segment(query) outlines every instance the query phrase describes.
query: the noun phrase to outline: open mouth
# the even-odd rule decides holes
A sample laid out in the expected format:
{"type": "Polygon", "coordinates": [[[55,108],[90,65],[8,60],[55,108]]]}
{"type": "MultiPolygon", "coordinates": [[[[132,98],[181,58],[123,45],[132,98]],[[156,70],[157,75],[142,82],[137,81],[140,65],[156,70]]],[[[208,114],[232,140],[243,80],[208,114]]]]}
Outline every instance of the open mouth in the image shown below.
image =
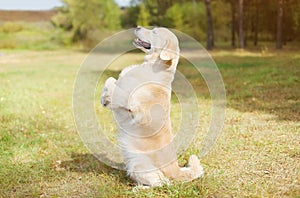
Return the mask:
{"type": "Polygon", "coordinates": [[[134,41],[134,43],[138,46],[142,47],[149,50],[150,48],[151,50],[151,44],[141,40],[142,39],[136,38],[134,41]]]}

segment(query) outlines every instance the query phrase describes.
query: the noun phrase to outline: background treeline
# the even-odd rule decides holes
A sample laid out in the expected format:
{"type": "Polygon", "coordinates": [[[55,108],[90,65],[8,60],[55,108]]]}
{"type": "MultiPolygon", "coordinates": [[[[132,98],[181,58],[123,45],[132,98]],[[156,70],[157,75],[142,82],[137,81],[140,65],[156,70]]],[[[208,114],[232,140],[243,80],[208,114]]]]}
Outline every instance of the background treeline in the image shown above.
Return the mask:
{"type": "Polygon", "coordinates": [[[7,48],[32,46],[26,41],[30,38],[37,43],[44,43],[43,46],[37,45],[42,49],[52,48],[57,45],[73,46],[75,44],[83,44],[82,46],[89,48],[94,46],[100,41],[106,37],[120,30],[134,27],[138,25],[145,26],[163,26],[176,29],[186,33],[192,36],[204,44],[207,43],[207,48],[211,49],[214,47],[229,47],[250,48],[254,46],[266,46],[271,45],[280,48],[287,43],[290,46],[297,46],[300,40],[300,0],[162,0],[132,0],[130,6],[121,8],[112,0],[62,0],[64,6],[56,8],[56,14],[51,18],[52,27],[48,24],[42,23],[31,25],[15,22],[1,23],[0,32],[0,37],[3,38],[0,44],[0,48],[7,48]]]}
{"type": "Polygon", "coordinates": [[[300,40],[300,4],[299,0],[197,0],[132,0],[130,6],[125,8],[120,9],[113,0],[87,0],[83,1],[75,0],[63,0],[64,6],[58,9],[58,14],[52,19],[55,25],[72,32],[72,41],[84,40],[90,44],[95,44],[108,34],[115,30],[134,27],[137,25],[148,26],[163,26],[176,29],[184,32],[203,42],[207,41],[210,49],[216,44],[220,46],[224,45],[243,48],[252,45],[258,45],[259,42],[273,42],[277,41],[281,42],[279,48],[288,42],[300,40]]]}
{"type": "Polygon", "coordinates": [[[123,27],[131,27],[136,24],[156,26],[164,26],[174,28],[187,33],[194,37],[200,41],[206,41],[209,34],[213,34],[214,39],[212,45],[216,43],[219,45],[230,45],[243,48],[252,45],[256,45],[260,42],[274,42],[277,38],[277,32],[281,30],[281,41],[285,44],[291,41],[300,41],[300,0],[207,0],[166,0],[162,1],[154,0],[142,0],[133,2],[133,7],[125,9],[122,19],[122,23],[123,27]],[[279,7],[281,6],[282,18],[277,18],[280,13],[279,7]],[[211,24],[208,19],[208,10],[211,14],[211,24]],[[278,31],[278,24],[281,20],[281,27],[278,31]],[[237,41],[243,39],[243,46],[237,41]],[[209,24],[212,25],[213,30],[209,30],[209,24]],[[243,29],[242,35],[239,29],[243,29]]]}

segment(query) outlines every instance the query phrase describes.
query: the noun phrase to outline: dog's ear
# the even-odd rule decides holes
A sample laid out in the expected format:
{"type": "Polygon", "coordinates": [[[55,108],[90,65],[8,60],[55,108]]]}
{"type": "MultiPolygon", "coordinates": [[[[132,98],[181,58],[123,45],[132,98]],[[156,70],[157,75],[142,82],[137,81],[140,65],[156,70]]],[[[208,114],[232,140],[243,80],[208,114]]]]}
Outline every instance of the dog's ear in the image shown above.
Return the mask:
{"type": "Polygon", "coordinates": [[[177,57],[178,55],[178,49],[176,43],[172,42],[171,40],[167,40],[165,45],[162,50],[160,54],[160,59],[164,60],[166,61],[171,60],[177,57]]]}

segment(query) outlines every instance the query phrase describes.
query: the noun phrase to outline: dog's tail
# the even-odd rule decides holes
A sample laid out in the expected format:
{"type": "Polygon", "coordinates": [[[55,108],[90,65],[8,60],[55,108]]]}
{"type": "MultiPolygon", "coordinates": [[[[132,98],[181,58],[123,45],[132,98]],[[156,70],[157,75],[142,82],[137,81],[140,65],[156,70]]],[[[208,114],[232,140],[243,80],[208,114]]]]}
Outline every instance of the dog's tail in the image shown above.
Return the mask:
{"type": "Polygon", "coordinates": [[[178,181],[191,181],[198,178],[203,177],[204,173],[204,170],[200,163],[200,162],[199,158],[195,155],[191,155],[189,159],[189,161],[187,167],[185,167],[179,168],[177,174],[174,179],[178,181]]]}

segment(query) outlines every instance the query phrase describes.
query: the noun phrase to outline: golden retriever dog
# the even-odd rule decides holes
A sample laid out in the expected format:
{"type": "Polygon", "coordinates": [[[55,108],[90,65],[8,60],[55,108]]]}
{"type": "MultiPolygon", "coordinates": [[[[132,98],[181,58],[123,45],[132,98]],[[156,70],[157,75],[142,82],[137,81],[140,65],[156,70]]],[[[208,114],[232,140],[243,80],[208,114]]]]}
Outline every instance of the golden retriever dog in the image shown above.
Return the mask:
{"type": "Polygon", "coordinates": [[[111,109],[118,128],[119,135],[118,140],[126,166],[127,174],[141,186],[146,188],[169,184],[170,180],[185,181],[189,181],[203,176],[204,172],[199,160],[195,155],[190,156],[187,167],[179,167],[177,160],[176,151],[175,147],[172,142],[173,138],[171,130],[170,112],[171,84],[174,78],[179,58],[179,45],[177,37],[168,29],[159,27],[151,30],[138,26],[134,32],[137,38],[134,41],[134,45],[146,53],[143,64],[129,66],[122,70],[117,80],[111,77],[106,80],[101,96],[101,102],[103,106],[111,109]]]}

